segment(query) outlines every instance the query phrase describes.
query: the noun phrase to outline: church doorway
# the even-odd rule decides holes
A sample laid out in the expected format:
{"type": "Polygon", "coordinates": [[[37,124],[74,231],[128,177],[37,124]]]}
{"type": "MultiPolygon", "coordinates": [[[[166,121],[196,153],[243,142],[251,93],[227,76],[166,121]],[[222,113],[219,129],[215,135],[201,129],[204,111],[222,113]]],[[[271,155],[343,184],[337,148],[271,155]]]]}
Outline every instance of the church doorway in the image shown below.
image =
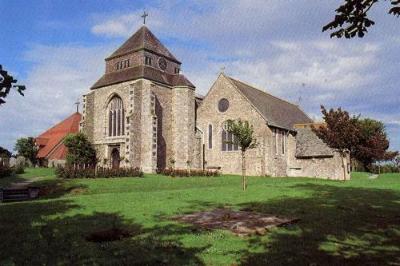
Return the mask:
{"type": "Polygon", "coordinates": [[[111,153],[111,157],[112,169],[119,169],[120,165],[120,153],[118,148],[114,148],[111,153]]]}

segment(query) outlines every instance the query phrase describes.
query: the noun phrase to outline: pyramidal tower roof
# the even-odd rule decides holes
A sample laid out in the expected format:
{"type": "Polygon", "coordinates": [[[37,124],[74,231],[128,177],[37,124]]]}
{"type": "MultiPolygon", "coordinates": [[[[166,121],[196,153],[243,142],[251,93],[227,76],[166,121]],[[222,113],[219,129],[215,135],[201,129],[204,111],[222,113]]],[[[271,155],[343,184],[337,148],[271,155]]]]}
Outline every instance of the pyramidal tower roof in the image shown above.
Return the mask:
{"type": "Polygon", "coordinates": [[[163,56],[167,58],[180,64],[181,62],[176,59],[175,57],[158,39],[146,26],[143,26],[135,33],[124,43],[105,60],[107,60],[127,54],[136,51],[142,50],[146,50],[163,56]]]}

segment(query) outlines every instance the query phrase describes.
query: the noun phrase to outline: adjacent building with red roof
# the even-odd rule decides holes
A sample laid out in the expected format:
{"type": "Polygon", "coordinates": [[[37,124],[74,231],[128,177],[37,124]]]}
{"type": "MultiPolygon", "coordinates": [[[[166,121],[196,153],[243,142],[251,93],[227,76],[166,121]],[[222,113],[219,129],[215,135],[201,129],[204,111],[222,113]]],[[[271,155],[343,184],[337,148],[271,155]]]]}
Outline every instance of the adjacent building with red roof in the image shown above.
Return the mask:
{"type": "Polygon", "coordinates": [[[67,149],[63,143],[64,138],[69,134],[79,132],[79,126],[81,118],[81,115],[78,111],[61,122],[57,124],[40,135],[36,139],[36,143],[39,149],[37,157],[41,166],[54,166],[65,163],[67,153],[67,149]]]}

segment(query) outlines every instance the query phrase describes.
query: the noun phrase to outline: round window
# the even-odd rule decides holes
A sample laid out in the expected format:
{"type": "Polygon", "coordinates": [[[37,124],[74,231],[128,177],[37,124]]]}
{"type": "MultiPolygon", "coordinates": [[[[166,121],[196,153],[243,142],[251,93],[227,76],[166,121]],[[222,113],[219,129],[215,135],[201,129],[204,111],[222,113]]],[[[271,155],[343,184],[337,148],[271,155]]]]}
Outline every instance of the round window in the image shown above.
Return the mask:
{"type": "Polygon", "coordinates": [[[219,100],[218,105],[218,109],[220,112],[224,112],[227,111],[228,107],[229,109],[229,101],[225,98],[223,98],[219,100]]]}
{"type": "Polygon", "coordinates": [[[159,68],[162,70],[165,70],[167,67],[167,61],[162,57],[160,57],[158,61],[159,68]]]}

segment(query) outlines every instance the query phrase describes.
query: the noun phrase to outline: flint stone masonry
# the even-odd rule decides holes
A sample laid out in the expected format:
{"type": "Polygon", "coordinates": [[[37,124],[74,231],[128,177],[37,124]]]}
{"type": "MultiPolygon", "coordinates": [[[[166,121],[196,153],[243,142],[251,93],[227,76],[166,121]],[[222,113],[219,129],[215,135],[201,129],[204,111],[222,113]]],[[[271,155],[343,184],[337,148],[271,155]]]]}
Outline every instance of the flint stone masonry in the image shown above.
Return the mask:
{"type": "Polygon", "coordinates": [[[339,180],[349,180],[348,164],[350,160],[348,154],[330,149],[310,131],[295,128],[295,124],[305,127],[313,122],[299,107],[241,82],[221,73],[205,97],[195,97],[195,86],[183,75],[175,72],[182,65],[161,43],[150,31],[147,27],[143,26],[106,60],[106,72],[91,88],[90,92],[84,95],[81,128],[95,147],[100,166],[109,167],[136,167],[150,173],[170,167],[185,169],[189,168],[220,167],[222,172],[228,174],[242,174],[241,150],[223,151],[222,131],[227,119],[240,119],[248,121],[254,128],[254,134],[258,146],[246,152],[246,166],[248,175],[263,176],[306,176],[339,180]],[[118,97],[122,100],[124,119],[122,124],[119,116],[117,124],[124,127],[124,132],[119,136],[109,136],[109,123],[110,115],[115,115],[112,121],[116,121],[116,111],[109,112],[109,104],[113,97],[118,97]],[[223,97],[229,101],[228,110],[221,112],[218,107],[218,103],[223,97]],[[157,63],[163,58],[167,63],[165,70],[157,63]],[[124,65],[122,69],[115,65],[129,59],[129,65],[124,65]],[[209,145],[209,126],[212,126],[212,145],[209,145]],[[117,156],[111,156],[113,150],[118,151],[120,160],[116,165],[117,156]],[[151,58],[151,65],[146,64],[146,57],[151,58]]]}
{"type": "Polygon", "coordinates": [[[249,121],[250,124],[259,126],[254,127],[254,134],[259,144],[255,149],[248,150],[246,159],[247,171],[248,175],[272,175],[272,169],[267,164],[266,159],[271,152],[271,145],[269,136],[272,136],[272,131],[265,125],[265,121],[262,117],[252,106],[233,86],[222,74],[221,74],[208,93],[198,111],[197,125],[205,135],[203,137],[205,145],[205,159],[208,166],[220,166],[223,173],[228,173],[237,174],[241,173],[241,151],[222,151],[222,131],[224,123],[229,119],[240,119],[249,121]],[[229,102],[229,107],[227,111],[222,113],[218,110],[218,103],[221,98],[226,98],[229,102]],[[212,124],[213,138],[212,150],[208,148],[208,126],[212,124]]]}
{"type": "Polygon", "coordinates": [[[120,156],[125,159],[121,161],[121,166],[139,167],[146,172],[154,172],[158,169],[163,169],[168,166],[168,162],[173,158],[178,166],[186,168],[188,160],[192,160],[194,139],[194,90],[187,87],[171,88],[162,84],[158,84],[148,80],[143,79],[131,82],[126,82],[105,87],[94,90],[85,97],[87,102],[85,119],[83,123],[83,131],[89,136],[96,148],[100,164],[104,166],[111,166],[111,152],[113,147],[120,147],[120,156]],[[128,110],[126,114],[127,124],[124,136],[108,137],[108,124],[107,107],[108,103],[115,95],[123,99],[124,110],[128,110]],[[153,138],[153,122],[155,117],[157,121],[156,128],[156,143],[153,138]],[[129,149],[123,149],[128,145],[129,149]]]}
{"type": "MultiPolygon", "coordinates": [[[[246,160],[247,175],[269,176],[280,177],[285,176],[302,177],[313,177],[347,181],[350,177],[347,167],[349,160],[348,154],[330,150],[321,140],[316,141],[313,133],[307,132],[312,138],[311,144],[306,137],[299,142],[295,139],[298,132],[294,128],[290,130],[268,125],[268,121],[246,96],[235,86],[231,79],[221,74],[204,99],[197,113],[197,126],[202,134],[203,143],[205,143],[205,160],[208,165],[220,167],[222,172],[228,174],[241,174],[241,151],[222,151],[222,129],[225,122],[229,119],[240,119],[249,121],[254,127],[254,135],[257,141],[257,147],[247,151],[246,160]],[[218,101],[223,98],[229,100],[229,109],[223,113],[218,110],[218,101]],[[208,144],[209,139],[208,132],[208,126],[212,124],[212,149],[208,144]],[[306,158],[297,157],[296,150],[301,151],[301,155],[308,155],[311,151],[311,156],[306,158]],[[309,146],[318,146],[320,151],[313,151],[309,146]],[[278,137],[273,133],[277,131],[278,137]]],[[[295,115],[292,119],[304,119],[305,115],[295,115]]],[[[283,119],[283,121],[290,121],[290,119],[283,119]]]]}

